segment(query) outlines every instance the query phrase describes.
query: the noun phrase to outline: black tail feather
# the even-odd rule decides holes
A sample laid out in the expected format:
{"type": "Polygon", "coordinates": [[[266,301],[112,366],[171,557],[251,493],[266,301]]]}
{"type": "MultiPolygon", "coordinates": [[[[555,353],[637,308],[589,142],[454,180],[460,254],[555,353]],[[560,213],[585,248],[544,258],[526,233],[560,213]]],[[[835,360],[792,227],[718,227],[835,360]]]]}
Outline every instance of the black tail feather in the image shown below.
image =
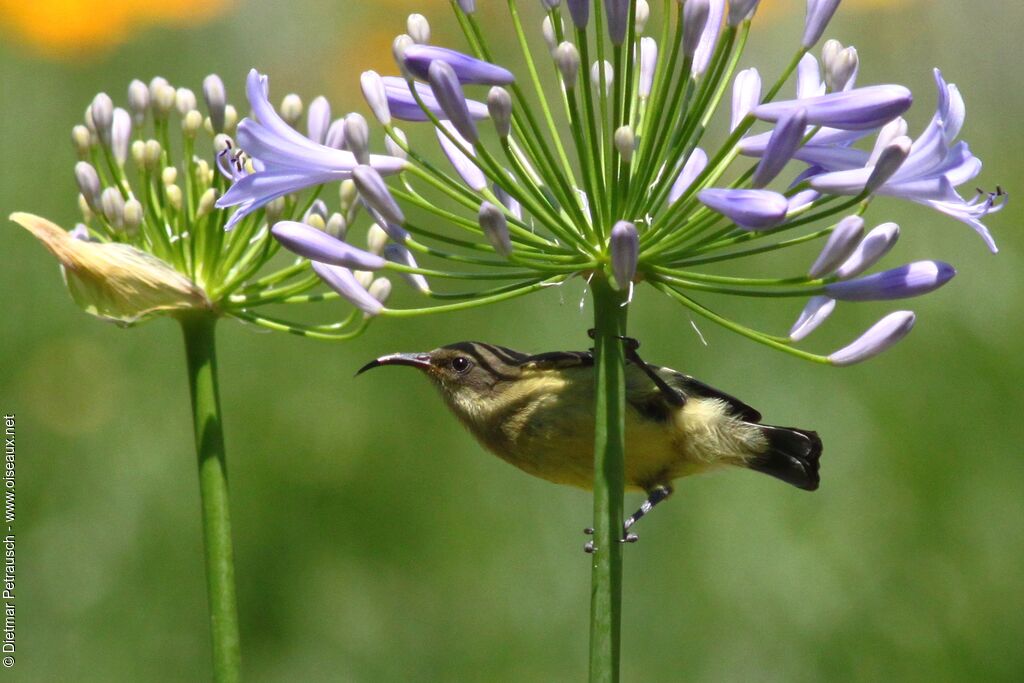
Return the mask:
{"type": "Polygon", "coordinates": [[[819,461],[822,451],[822,443],[816,432],[792,428],[762,425],[762,432],[768,441],[768,451],[757,456],[748,463],[750,469],[767,474],[804,490],[816,490],[819,485],[819,461]]]}

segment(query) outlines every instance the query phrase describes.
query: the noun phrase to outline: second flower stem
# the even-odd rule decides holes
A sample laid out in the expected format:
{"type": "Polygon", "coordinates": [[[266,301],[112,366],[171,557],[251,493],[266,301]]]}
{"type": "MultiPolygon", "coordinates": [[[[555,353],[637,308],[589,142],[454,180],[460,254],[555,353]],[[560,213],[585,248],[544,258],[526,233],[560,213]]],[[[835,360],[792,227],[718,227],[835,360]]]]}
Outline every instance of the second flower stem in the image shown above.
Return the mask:
{"type": "Polygon", "coordinates": [[[213,680],[217,683],[237,683],[241,678],[241,662],[225,452],[217,377],[215,342],[216,316],[206,313],[189,314],[181,318],[185,344],[198,459],[204,545],[213,655],[213,680]]]}
{"type": "Polygon", "coordinates": [[[607,279],[596,276],[592,285],[595,316],[595,389],[594,482],[593,489],[594,511],[594,546],[591,587],[590,656],[590,682],[615,683],[619,677],[622,585],[622,554],[625,436],[625,360],[622,336],[626,334],[628,308],[623,306],[625,295],[613,289],[607,279]]]}

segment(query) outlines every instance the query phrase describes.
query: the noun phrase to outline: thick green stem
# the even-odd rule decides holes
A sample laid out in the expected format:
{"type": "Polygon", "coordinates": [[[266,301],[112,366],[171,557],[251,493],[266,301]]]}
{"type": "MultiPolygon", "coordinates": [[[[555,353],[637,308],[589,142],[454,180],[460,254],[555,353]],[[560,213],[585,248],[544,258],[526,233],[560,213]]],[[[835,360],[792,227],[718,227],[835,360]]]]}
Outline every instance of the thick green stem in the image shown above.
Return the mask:
{"type": "Polygon", "coordinates": [[[241,679],[240,642],[235,588],[226,462],[216,370],[215,333],[216,316],[208,314],[190,314],[181,318],[185,344],[198,459],[205,557],[213,657],[213,678],[216,683],[235,683],[241,679]]]}
{"type": "Polygon", "coordinates": [[[606,279],[598,274],[592,283],[595,315],[595,451],[593,495],[594,499],[594,545],[591,592],[590,658],[590,682],[613,683],[619,679],[622,581],[622,552],[625,434],[625,361],[622,337],[626,334],[627,307],[623,306],[625,294],[614,290],[606,279]]]}

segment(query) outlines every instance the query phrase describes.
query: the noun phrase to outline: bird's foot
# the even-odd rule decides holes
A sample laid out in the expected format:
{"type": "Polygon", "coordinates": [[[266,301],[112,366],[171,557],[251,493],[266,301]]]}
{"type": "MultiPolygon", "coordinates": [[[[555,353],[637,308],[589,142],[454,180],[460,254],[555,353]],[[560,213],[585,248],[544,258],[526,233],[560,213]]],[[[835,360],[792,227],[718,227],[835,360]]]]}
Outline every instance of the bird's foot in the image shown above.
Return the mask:
{"type": "MultiPolygon", "coordinates": [[[[619,541],[619,543],[634,543],[638,542],[639,538],[637,534],[624,531],[623,536],[619,541]]],[[[592,539],[584,544],[584,553],[593,554],[597,549],[592,539]]],[[[584,534],[592,536],[594,534],[594,530],[592,527],[588,527],[583,530],[584,534]]]]}

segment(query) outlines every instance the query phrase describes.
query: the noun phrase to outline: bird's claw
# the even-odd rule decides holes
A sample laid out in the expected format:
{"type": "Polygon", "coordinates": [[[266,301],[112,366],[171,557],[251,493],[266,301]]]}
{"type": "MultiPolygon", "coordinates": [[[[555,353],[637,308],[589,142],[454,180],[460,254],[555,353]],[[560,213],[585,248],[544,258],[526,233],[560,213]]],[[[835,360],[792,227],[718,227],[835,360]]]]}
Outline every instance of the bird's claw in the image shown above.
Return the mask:
{"type": "Polygon", "coordinates": [[[596,547],[593,541],[589,541],[585,543],[583,548],[585,553],[590,554],[596,553],[596,547]]]}
{"type": "MultiPolygon", "coordinates": [[[[627,336],[617,335],[616,338],[620,339],[628,350],[633,351],[639,350],[640,342],[635,338],[627,336]]],[[[596,339],[596,328],[590,328],[587,333],[591,339],[596,339]]]]}
{"type": "Polygon", "coordinates": [[[634,533],[626,533],[619,543],[636,543],[639,539],[638,535],[634,533]]]}
{"type": "Polygon", "coordinates": [[[591,535],[591,537],[594,533],[594,528],[592,527],[588,527],[584,528],[583,533],[586,535],[591,535]]]}

